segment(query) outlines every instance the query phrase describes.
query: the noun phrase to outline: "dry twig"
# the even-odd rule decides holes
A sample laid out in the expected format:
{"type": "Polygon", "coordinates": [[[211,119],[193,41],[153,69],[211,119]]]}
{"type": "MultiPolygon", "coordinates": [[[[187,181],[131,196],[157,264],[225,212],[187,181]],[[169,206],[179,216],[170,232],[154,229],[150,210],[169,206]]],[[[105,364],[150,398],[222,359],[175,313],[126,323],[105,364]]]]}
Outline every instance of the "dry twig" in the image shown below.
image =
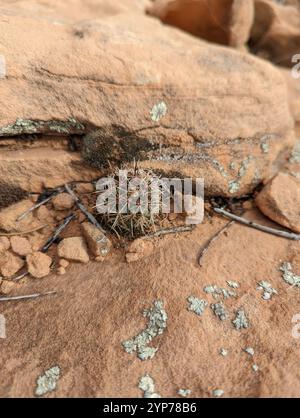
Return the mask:
{"type": "Polygon", "coordinates": [[[238,216],[219,208],[214,208],[215,212],[235,221],[247,226],[261,231],[267,233],[277,236],[293,240],[300,240],[300,234],[297,234],[281,230],[279,230],[262,225],[256,223],[252,221],[238,216]]]}
{"type": "Polygon", "coordinates": [[[26,235],[30,234],[34,232],[36,232],[48,226],[47,224],[40,226],[31,230],[25,231],[16,232],[10,233],[0,233],[0,236],[7,236],[7,237],[11,236],[22,235],[26,235]]]}
{"type": "Polygon", "coordinates": [[[234,221],[231,221],[228,223],[211,238],[207,244],[203,249],[199,257],[199,264],[202,268],[203,265],[202,260],[205,255],[210,248],[214,241],[216,241],[224,231],[228,229],[233,223],[234,225],[234,221]]]}
{"type": "Polygon", "coordinates": [[[2,297],[0,298],[0,302],[11,301],[24,300],[29,299],[33,299],[57,293],[56,291],[48,291],[50,292],[32,294],[30,295],[16,296],[6,297],[2,297]]]}
{"type": "Polygon", "coordinates": [[[67,226],[76,216],[75,214],[71,214],[63,220],[62,224],[55,230],[53,234],[48,240],[44,246],[42,247],[41,252],[47,252],[48,250],[56,240],[59,236],[61,233],[67,226]]]}

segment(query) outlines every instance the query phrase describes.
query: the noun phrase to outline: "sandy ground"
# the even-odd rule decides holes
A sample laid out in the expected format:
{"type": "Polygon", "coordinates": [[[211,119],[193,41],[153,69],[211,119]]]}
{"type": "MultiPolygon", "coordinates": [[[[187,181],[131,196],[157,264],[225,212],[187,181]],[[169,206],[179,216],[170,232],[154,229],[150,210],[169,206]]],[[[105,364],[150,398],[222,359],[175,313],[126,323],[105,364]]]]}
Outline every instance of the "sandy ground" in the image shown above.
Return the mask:
{"type": "MultiPolygon", "coordinates": [[[[203,267],[198,266],[198,256],[210,237],[228,222],[215,216],[212,222],[208,220],[194,231],[177,237],[167,237],[156,242],[155,251],[151,256],[135,263],[127,264],[122,250],[115,251],[104,263],[90,263],[85,266],[72,264],[65,276],[50,276],[40,280],[29,279],[16,293],[26,294],[38,291],[56,290],[58,294],[31,301],[1,303],[0,312],[6,318],[7,338],[0,340],[0,352],[2,367],[0,379],[0,397],[34,397],[37,378],[50,367],[58,365],[62,372],[55,391],[45,395],[51,397],[76,396],[99,397],[139,397],[143,394],[138,388],[138,380],[148,372],[154,380],[157,392],[166,397],[176,396],[179,388],[190,389],[194,397],[209,397],[214,389],[224,389],[224,396],[233,397],[300,396],[299,340],[292,338],[292,317],[300,311],[299,289],[290,287],[282,280],[278,267],[282,261],[292,261],[295,270],[300,272],[299,243],[279,238],[234,224],[213,243],[203,259],[203,267]],[[159,348],[154,358],[143,362],[134,354],[126,353],[121,344],[145,328],[146,321],[140,313],[158,299],[163,300],[168,317],[167,330],[160,336],[155,338],[152,345],[159,348]],[[239,282],[238,297],[224,302],[230,318],[222,323],[208,307],[201,318],[187,310],[187,297],[194,295],[213,303],[213,297],[203,292],[203,287],[212,283],[226,288],[226,279],[239,282]],[[278,292],[271,301],[263,301],[261,292],[255,289],[259,280],[268,280],[278,292]],[[248,329],[237,331],[231,323],[237,309],[244,309],[250,324],[248,329]],[[250,345],[256,351],[253,358],[242,351],[250,345]],[[228,357],[222,357],[219,353],[220,348],[228,349],[228,357]],[[260,368],[256,373],[252,368],[254,362],[260,368]]],[[[261,215],[254,211],[250,216],[262,221],[261,215]]]]}

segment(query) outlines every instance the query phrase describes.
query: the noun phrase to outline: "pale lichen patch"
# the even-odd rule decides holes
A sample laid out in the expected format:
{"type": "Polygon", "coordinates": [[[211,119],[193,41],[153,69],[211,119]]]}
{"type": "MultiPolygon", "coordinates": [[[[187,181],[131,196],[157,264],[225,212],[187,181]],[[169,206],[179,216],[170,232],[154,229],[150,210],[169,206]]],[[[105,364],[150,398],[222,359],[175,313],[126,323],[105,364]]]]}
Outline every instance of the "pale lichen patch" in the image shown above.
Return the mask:
{"type": "Polygon", "coordinates": [[[223,396],[224,395],[224,391],[221,389],[214,389],[212,393],[214,397],[218,398],[223,396]]]}
{"type": "Polygon", "coordinates": [[[214,313],[221,321],[225,321],[227,318],[227,313],[225,308],[223,304],[221,303],[211,304],[211,308],[214,313]]]}
{"type": "Polygon", "coordinates": [[[179,389],[178,391],[178,395],[183,396],[181,397],[186,397],[190,395],[191,394],[191,390],[187,389],[179,389]]]}
{"type": "Polygon", "coordinates": [[[158,122],[166,115],[167,111],[167,106],[165,102],[163,101],[160,102],[154,105],[150,113],[152,121],[157,122],[158,122]]]}
{"type": "Polygon", "coordinates": [[[283,273],[282,276],[283,280],[291,286],[300,287],[300,276],[295,274],[294,275],[292,264],[288,262],[284,262],[281,266],[279,270],[283,273]]]}
{"type": "Polygon", "coordinates": [[[188,300],[189,304],[190,304],[188,308],[189,311],[193,312],[199,316],[201,316],[208,305],[208,304],[205,300],[197,298],[193,296],[189,296],[187,300],[188,300]]]}
{"type": "Polygon", "coordinates": [[[259,290],[263,291],[263,293],[262,298],[265,300],[270,300],[275,293],[277,295],[278,293],[272,286],[269,282],[265,281],[259,281],[258,284],[257,290],[259,290]]]}
{"type": "Polygon", "coordinates": [[[232,322],[234,326],[237,330],[246,329],[249,327],[249,323],[245,313],[243,310],[238,310],[240,311],[237,311],[235,319],[232,322]]]}
{"type": "Polygon", "coordinates": [[[36,396],[42,396],[56,389],[56,386],[60,376],[60,368],[57,366],[55,366],[51,368],[47,370],[46,370],[44,374],[38,377],[37,382],[37,387],[35,392],[36,396]]]}
{"type": "Polygon", "coordinates": [[[167,326],[167,321],[168,317],[163,305],[163,301],[155,301],[153,307],[144,311],[143,313],[144,317],[149,319],[147,328],[140,333],[132,339],[126,341],[122,344],[126,352],[132,354],[133,352],[137,352],[137,356],[142,360],[145,360],[153,358],[158,348],[149,347],[148,344],[157,336],[163,333],[167,326]]]}
{"type": "Polygon", "coordinates": [[[161,398],[161,396],[157,393],[155,391],[155,387],[154,380],[147,374],[141,378],[138,386],[144,393],[143,397],[146,398],[161,398]]]}

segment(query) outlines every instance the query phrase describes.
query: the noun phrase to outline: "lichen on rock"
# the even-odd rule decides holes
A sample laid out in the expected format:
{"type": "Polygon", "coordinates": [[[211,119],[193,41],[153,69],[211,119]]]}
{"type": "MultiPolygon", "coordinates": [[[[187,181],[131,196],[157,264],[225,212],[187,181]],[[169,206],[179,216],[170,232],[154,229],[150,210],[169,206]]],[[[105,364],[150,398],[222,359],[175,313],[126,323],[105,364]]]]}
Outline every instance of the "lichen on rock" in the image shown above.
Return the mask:
{"type": "Polygon", "coordinates": [[[132,339],[123,342],[122,344],[126,352],[131,354],[136,351],[138,357],[142,360],[152,359],[157,351],[157,348],[147,346],[156,337],[162,334],[165,330],[167,326],[167,320],[168,318],[162,301],[156,300],[158,301],[154,301],[154,305],[152,308],[144,310],[143,316],[149,319],[146,329],[141,332],[136,336],[132,339]]]}
{"type": "Polygon", "coordinates": [[[189,296],[188,299],[187,299],[190,305],[189,304],[188,310],[195,313],[196,315],[201,316],[208,305],[208,304],[205,300],[197,298],[193,296],[189,296]]]}
{"type": "Polygon", "coordinates": [[[57,366],[55,366],[51,368],[47,370],[46,370],[44,374],[38,377],[37,382],[37,387],[35,392],[36,396],[42,396],[50,392],[55,390],[56,388],[57,383],[60,377],[60,368],[57,366]]]}

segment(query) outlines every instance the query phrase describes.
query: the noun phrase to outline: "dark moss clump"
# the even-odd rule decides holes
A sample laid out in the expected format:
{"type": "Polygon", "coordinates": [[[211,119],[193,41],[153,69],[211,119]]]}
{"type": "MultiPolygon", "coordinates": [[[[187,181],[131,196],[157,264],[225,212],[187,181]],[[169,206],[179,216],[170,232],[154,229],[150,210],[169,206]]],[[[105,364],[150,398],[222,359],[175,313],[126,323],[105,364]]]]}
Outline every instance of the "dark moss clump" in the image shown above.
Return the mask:
{"type": "Polygon", "coordinates": [[[83,139],[82,156],[87,163],[93,167],[98,168],[107,168],[110,164],[115,164],[121,162],[129,162],[135,160],[145,160],[149,151],[157,149],[157,146],[150,143],[150,141],[135,134],[130,133],[120,126],[105,126],[87,135],[83,139]]]}
{"type": "Polygon", "coordinates": [[[28,197],[28,192],[27,192],[20,188],[3,182],[0,182],[0,210],[20,201],[25,198],[28,197]]]}

